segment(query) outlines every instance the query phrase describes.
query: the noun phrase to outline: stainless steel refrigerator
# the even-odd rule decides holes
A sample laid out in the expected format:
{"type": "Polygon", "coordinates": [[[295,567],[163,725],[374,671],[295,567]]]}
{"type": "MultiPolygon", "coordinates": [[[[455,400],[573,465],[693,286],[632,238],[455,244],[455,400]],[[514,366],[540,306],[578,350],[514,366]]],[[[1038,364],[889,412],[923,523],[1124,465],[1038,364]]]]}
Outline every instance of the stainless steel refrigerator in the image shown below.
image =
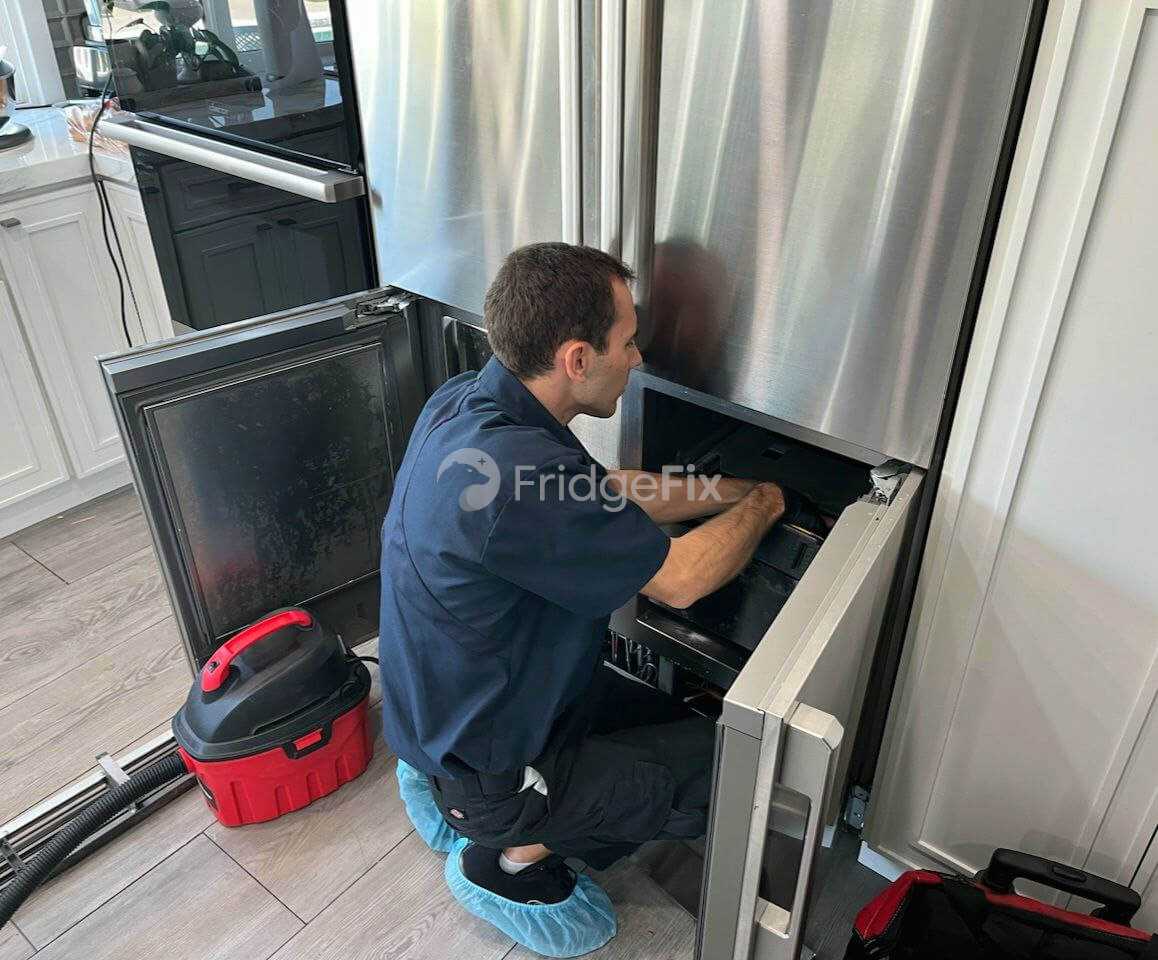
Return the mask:
{"type": "Polygon", "coordinates": [[[673,695],[704,699],[717,722],[716,781],[699,916],[700,957],[798,957],[817,846],[838,812],[857,730],[880,722],[892,663],[964,359],[1044,9],[1032,0],[505,0],[348,0],[345,10],[378,277],[389,287],[234,324],[105,360],[105,371],[191,662],[197,666],[224,635],[285,602],[315,605],[354,642],[375,633],[379,523],[410,426],[424,396],[447,376],[487,358],[482,296],[503,255],[522,243],[553,238],[596,245],[623,255],[636,270],[645,359],[613,419],[576,425],[595,455],[611,465],[656,469],[675,462],[789,482],[823,505],[824,526],[779,530],[729,595],[682,614],[638,597],[613,617],[609,659],[673,695]],[[784,863],[768,837],[788,832],[800,842],[784,863]]]}

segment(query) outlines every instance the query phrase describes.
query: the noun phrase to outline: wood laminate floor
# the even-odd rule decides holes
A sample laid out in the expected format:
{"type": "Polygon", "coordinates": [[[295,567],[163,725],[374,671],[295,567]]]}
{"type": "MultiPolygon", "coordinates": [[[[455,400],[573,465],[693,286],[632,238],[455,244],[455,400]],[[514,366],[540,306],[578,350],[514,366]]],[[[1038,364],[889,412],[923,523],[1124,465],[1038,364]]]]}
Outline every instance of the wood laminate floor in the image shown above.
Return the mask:
{"type": "MultiPolygon", "coordinates": [[[[0,933],[0,960],[67,958],[263,960],[421,960],[525,960],[532,955],[458,907],[442,880],[442,858],[430,852],[412,830],[399,800],[390,748],[378,737],[371,766],[358,780],[308,808],[268,824],[237,829],[219,827],[197,790],[191,790],[37,892],[0,933]]],[[[0,764],[0,823],[90,770],[98,752],[118,753],[162,730],[185,696],[190,678],[135,494],[128,488],[0,541],[0,729],[6,733],[0,764]]],[[[598,876],[616,904],[621,933],[595,957],[688,960],[693,952],[700,860],[693,851],[651,850],[598,876]]],[[[842,956],[854,912],[885,883],[856,863],[852,837],[826,854],[825,883],[810,919],[808,940],[824,958],[842,956]]]]}

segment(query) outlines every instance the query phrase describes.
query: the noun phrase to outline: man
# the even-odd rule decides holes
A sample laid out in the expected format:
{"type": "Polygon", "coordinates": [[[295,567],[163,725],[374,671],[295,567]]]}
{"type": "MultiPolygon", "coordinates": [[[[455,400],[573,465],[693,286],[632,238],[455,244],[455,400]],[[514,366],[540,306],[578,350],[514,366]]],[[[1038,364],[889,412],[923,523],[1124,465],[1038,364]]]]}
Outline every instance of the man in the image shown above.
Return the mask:
{"type": "Polygon", "coordinates": [[[560,957],[593,950],[614,934],[614,914],[601,890],[566,867],[564,857],[579,857],[598,870],[654,837],[695,837],[705,832],[713,727],[631,681],[609,682],[599,657],[610,613],[639,593],[681,609],[719,588],[743,569],[785,507],[777,486],[722,478],[643,479],[638,471],[607,471],[593,461],[567,425],[578,413],[610,418],[640,357],[628,267],[598,250],[546,242],[517,249],[504,261],[485,298],[485,319],[494,355],[481,372],[455,377],[432,394],[416,425],[400,469],[383,531],[380,661],[386,738],[396,752],[407,807],[427,841],[444,847],[459,833],[447,862],[448,883],[465,906],[531,948],[560,957]],[[711,515],[710,519],[674,540],[658,524],[711,515]]]}

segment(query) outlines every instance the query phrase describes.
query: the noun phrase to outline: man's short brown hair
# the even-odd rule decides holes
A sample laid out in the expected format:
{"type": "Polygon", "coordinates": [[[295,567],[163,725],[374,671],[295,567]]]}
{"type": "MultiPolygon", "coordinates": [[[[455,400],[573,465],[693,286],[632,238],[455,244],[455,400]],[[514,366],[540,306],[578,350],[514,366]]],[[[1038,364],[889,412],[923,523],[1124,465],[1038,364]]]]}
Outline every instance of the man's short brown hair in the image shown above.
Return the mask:
{"type": "Polygon", "coordinates": [[[596,248],[547,241],[519,247],[507,256],[486,293],[484,311],[489,341],[498,359],[514,374],[525,380],[551,371],[556,351],[561,344],[574,339],[589,342],[600,352],[606,351],[608,335],[615,321],[612,278],[618,277],[627,283],[635,278],[633,272],[618,259],[596,248]]]}

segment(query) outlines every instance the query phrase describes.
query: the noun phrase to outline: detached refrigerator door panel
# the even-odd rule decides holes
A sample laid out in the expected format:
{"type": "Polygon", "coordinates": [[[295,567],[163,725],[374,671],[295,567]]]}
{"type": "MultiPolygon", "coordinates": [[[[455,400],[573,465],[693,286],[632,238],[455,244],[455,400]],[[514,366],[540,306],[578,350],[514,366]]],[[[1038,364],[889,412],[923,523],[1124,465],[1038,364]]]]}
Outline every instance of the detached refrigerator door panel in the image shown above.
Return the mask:
{"type": "Polygon", "coordinates": [[[912,468],[889,499],[876,492],[846,508],[800,582],[729,689],[719,722],[715,780],[698,934],[698,956],[705,958],[795,958],[799,955],[813,865],[824,827],[834,821],[868,673],[909,517],[915,506],[924,473],[912,468]],[[771,858],[770,831],[779,831],[784,820],[798,821],[803,853],[798,864],[771,858]],[[774,902],[772,890],[788,887],[785,902],[774,902]]]}
{"type": "Polygon", "coordinates": [[[274,608],[301,604],[318,611],[352,644],[377,635],[379,531],[406,438],[423,398],[416,360],[417,318],[411,299],[380,291],[339,299],[182,338],[103,359],[102,365],[191,666],[200,667],[222,640],[274,608]]]}

